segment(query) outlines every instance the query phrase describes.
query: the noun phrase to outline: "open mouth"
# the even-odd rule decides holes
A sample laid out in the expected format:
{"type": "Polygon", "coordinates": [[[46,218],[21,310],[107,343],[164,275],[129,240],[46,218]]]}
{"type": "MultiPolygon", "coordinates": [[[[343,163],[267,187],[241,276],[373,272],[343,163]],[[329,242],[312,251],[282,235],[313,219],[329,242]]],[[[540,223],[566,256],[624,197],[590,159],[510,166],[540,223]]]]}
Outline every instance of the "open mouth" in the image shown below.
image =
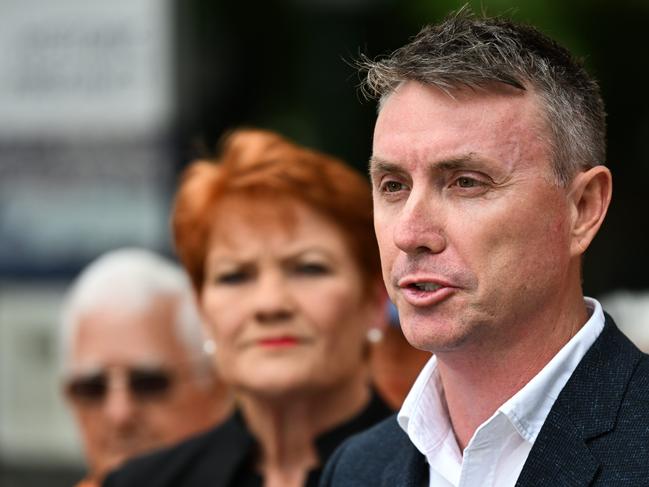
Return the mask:
{"type": "Polygon", "coordinates": [[[414,283],[409,285],[409,287],[422,291],[426,291],[430,292],[435,291],[441,288],[442,287],[441,285],[430,282],[422,282],[418,283],[414,283]]]}
{"type": "Polygon", "coordinates": [[[408,304],[419,308],[433,306],[438,304],[446,300],[456,293],[459,290],[451,284],[441,280],[429,281],[422,280],[414,281],[404,279],[399,285],[403,297],[408,304]]]}

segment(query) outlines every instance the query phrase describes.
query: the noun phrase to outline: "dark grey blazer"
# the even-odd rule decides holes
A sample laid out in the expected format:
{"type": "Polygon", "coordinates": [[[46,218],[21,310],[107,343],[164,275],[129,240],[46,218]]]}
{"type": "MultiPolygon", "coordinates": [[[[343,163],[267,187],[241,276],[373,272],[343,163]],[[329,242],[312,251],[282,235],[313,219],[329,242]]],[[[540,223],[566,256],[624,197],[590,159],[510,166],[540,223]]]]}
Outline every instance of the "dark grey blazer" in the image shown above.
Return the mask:
{"type": "MultiPolygon", "coordinates": [[[[590,486],[649,486],[649,356],[639,351],[617,328],[611,318],[607,316],[604,330],[576,368],[551,410],[530,453],[517,482],[516,487],[541,486],[547,487],[590,486]]],[[[419,453],[392,416],[369,430],[349,439],[333,455],[325,468],[320,487],[406,487],[428,486],[428,467],[424,456],[419,453]]]]}

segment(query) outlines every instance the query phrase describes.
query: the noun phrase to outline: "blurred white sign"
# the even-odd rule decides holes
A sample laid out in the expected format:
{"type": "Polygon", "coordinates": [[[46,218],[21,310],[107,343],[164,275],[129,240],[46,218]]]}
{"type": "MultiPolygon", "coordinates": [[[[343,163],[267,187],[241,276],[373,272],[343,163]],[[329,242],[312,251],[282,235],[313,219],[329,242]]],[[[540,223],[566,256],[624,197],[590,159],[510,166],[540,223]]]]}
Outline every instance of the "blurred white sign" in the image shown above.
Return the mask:
{"type": "Polygon", "coordinates": [[[130,134],[149,131],[162,127],[169,121],[171,106],[171,47],[169,2],[158,0],[0,0],[0,133],[5,136],[68,134],[72,131],[78,136],[94,133],[130,134]]]}
{"type": "Polygon", "coordinates": [[[0,0],[0,274],[37,275],[72,269],[108,249],[123,245],[140,245],[160,250],[167,247],[167,221],[175,162],[169,133],[173,120],[172,84],[173,35],[170,0],[0,0]]]}

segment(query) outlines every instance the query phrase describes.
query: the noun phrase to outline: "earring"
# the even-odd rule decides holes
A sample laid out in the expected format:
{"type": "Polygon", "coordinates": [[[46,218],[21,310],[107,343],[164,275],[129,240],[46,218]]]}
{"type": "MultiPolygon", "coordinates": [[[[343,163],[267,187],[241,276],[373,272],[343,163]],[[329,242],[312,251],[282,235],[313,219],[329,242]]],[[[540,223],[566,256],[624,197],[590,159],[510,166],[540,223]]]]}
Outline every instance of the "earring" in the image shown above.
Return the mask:
{"type": "Polygon", "coordinates": [[[374,343],[375,344],[383,340],[383,331],[379,328],[370,328],[367,332],[367,339],[370,343],[374,343]]]}
{"type": "Polygon", "coordinates": [[[209,339],[208,339],[203,342],[203,349],[204,353],[208,355],[212,355],[215,353],[216,349],[216,344],[213,340],[209,339]]]}

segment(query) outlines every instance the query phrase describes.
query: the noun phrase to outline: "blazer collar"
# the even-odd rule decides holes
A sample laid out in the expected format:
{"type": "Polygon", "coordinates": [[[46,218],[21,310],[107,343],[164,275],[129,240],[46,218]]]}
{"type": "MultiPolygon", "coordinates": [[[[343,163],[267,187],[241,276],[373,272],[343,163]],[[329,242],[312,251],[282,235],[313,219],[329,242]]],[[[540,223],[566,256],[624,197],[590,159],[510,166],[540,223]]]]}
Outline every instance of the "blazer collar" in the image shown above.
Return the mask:
{"type": "Polygon", "coordinates": [[[588,447],[588,440],[611,431],[614,426],[626,387],[641,356],[639,351],[617,328],[610,316],[606,315],[606,322],[603,331],[580,363],[555,402],[534,444],[517,482],[516,486],[545,485],[588,486],[599,467],[599,461],[593,457],[588,447]]]}

